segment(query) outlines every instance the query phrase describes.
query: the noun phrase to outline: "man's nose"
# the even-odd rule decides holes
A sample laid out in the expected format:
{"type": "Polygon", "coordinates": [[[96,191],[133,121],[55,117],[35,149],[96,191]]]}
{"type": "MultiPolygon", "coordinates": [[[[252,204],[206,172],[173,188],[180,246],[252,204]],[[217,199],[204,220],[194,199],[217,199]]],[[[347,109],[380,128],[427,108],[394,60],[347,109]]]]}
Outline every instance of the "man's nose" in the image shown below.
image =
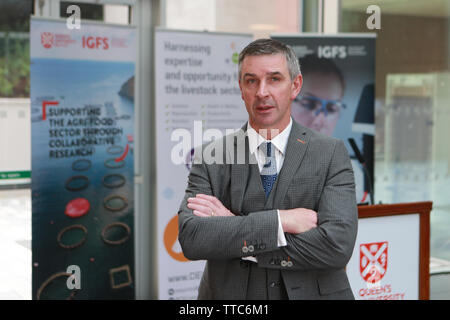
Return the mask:
{"type": "Polygon", "coordinates": [[[259,84],[258,89],[256,93],[256,94],[258,98],[264,98],[268,96],[268,89],[266,84],[265,81],[261,81],[259,84]]]}

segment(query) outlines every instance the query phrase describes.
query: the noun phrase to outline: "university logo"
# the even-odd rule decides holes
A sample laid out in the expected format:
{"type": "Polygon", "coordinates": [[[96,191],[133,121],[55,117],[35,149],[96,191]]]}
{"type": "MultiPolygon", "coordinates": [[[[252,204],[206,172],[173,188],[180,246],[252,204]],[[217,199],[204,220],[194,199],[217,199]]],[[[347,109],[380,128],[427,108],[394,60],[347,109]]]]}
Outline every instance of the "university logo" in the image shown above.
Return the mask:
{"type": "Polygon", "coordinates": [[[48,32],[44,32],[42,33],[41,34],[41,44],[42,44],[44,48],[48,49],[52,47],[54,41],[54,37],[52,33],[48,32]]]}
{"type": "Polygon", "coordinates": [[[379,242],[375,243],[368,243],[360,245],[360,273],[363,279],[367,282],[373,284],[379,282],[384,276],[386,274],[388,261],[388,242],[379,242]]]}

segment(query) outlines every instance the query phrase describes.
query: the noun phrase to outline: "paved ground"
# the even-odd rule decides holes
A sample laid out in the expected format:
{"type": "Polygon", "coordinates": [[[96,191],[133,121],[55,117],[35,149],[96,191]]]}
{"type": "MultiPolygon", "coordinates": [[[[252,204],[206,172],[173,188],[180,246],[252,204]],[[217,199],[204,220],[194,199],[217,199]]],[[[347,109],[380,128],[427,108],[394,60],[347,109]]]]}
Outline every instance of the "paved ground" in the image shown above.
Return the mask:
{"type": "Polygon", "coordinates": [[[431,258],[430,261],[430,300],[450,300],[450,261],[435,258],[431,258]]]}
{"type": "Polygon", "coordinates": [[[31,194],[30,189],[19,189],[15,190],[0,190],[0,300],[5,299],[31,299],[31,213],[31,194]]]}
{"type": "Polygon", "coordinates": [[[439,275],[432,275],[430,278],[430,299],[433,300],[449,300],[450,298],[450,275],[448,274],[441,274],[439,275]]]}
{"type": "MultiPolygon", "coordinates": [[[[11,299],[31,299],[31,207],[31,194],[30,189],[19,189],[15,190],[0,190],[0,300],[11,299]]],[[[438,272],[430,277],[430,299],[450,299],[450,261],[432,258],[430,262],[430,269],[431,273],[438,272]]]]}

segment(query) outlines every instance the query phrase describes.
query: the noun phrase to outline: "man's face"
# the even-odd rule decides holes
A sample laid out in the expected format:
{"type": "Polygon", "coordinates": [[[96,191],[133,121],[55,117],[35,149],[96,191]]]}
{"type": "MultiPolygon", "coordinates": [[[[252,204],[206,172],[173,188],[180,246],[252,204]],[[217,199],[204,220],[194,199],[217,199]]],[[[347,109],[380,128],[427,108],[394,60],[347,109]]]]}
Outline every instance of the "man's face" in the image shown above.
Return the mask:
{"type": "Polygon", "coordinates": [[[307,75],[307,79],[301,91],[301,100],[299,96],[292,104],[292,116],[299,124],[330,136],[332,135],[340,115],[341,109],[338,104],[326,103],[325,106],[327,113],[319,110],[322,105],[319,99],[331,101],[341,101],[343,94],[342,84],[337,76],[331,75],[313,73],[307,75]]]}
{"type": "Polygon", "coordinates": [[[239,81],[242,97],[245,103],[249,118],[250,125],[256,130],[265,129],[277,129],[281,131],[289,124],[291,107],[292,100],[297,96],[300,91],[302,83],[302,79],[301,75],[297,76],[292,82],[290,77],[285,56],[281,54],[270,55],[248,56],[242,61],[241,70],[241,78],[239,81]]]}

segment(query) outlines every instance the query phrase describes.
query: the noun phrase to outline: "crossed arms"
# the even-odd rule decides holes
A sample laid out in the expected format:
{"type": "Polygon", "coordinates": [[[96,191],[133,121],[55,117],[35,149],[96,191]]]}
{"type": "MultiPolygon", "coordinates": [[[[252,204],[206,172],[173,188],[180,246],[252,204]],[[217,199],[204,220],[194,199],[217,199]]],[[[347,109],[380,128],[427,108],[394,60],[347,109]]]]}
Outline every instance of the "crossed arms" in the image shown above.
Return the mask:
{"type": "Polygon", "coordinates": [[[204,164],[194,165],[189,176],[188,186],[179,213],[179,240],[185,256],[191,260],[234,259],[252,255],[256,255],[259,267],[274,268],[284,268],[284,266],[274,262],[288,259],[293,263],[289,270],[338,269],[345,267],[352,253],[357,231],[357,210],[355,197],[353,172],[345,146],[341,141],[337,141],[327,170],[325,182],[319,201],[317,213],[306,208],[295,208],[287,210],[280,210],[280,219],[288,246],[278,247],[277,242],[278,218],[276,209],[252,212],[247,215],[235,214],[225,207],[219,199],[213,196],[208,166],[204,164]],[[248,239],[256,239],[256,243],[265,244],[255,246],[255,252],[243,252],[242,247],[248,239]]]}

